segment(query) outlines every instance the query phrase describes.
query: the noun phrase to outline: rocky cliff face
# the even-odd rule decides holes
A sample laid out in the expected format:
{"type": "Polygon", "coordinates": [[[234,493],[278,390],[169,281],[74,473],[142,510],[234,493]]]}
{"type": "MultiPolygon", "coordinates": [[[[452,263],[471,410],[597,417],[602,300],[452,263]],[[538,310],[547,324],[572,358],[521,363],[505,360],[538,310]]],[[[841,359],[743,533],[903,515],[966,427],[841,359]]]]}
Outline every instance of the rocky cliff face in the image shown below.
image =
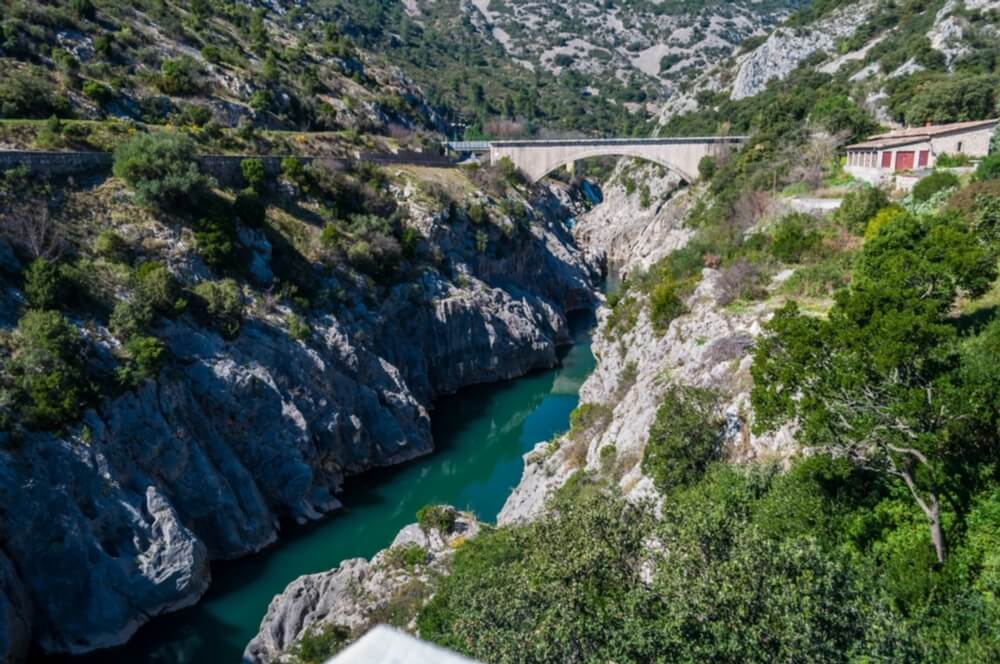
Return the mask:
{"type": "Polygon", "coordinates": [[[692,234],[692,230],[684,226],[684,219],[697,194],[686,188],[681,188],[680,177],[655,165],[623,159],[602,191],[603,202],[578,217],[574,232],[580,243],[589,250],[603,256],[620,273],[626,274],[638,269],[644,269],[686,243],[692,234]],[[643,194],[634,188],[625,186],[627,181],[642,181],[648,188],[647,205],[643,205],[643,194]]]}
{"type": "MultiPolygon", "coordinates": [[[[284,329],[281,314],[254,313],[235,340],[227,341],[185,319],[163,323],[157,332],[174,358],[156,381],[101,404],[70,430],[3,441],[0,452],[0,661],[20,661],[29,637],[47,651],[79,653],[122,643],[150,617],[195,603],[210,583],[208,560],[246,556],[278,538],[281,519],[310,520],[336,509],[343,477],[371,468],[404,462],[433,450],[428,412],[435,396],[475,383],[507,378],[556,363],[556,347],[567,340],[565,310],[589,305],[598,268],[584,257],[555,215],[559,204],[543,195],[532,227],[517,236],[517,250],[503,256],[470,258],[456,247],[470,244],[468,228],[431,216],[420,217],[423,233],[461,277],[448,279],[434,269],[395,288],[377,307],[358,304],[337,313],[310,317],[310,338],[298,342],[284,329]]],[[[20,297],[15,291],[6,291],[5,300],[20,297]]],[[[8,301],[0,310],[15,310],[8,301]]]]}
{"type": "Polygon", "coordinates": [[[401,530],[388,548],[381,551],[369,561],[362,558],[347,560],[331,571],[299,577],[271,601],[258,634],[246,647],[244,664],[266,664],[289,661],[288,651],[305,633],[331,626],[343,627],[358,635],[377,622],[385,622],[389,614],[404,623],[398,626],[413,628],[410,614],[403,615],[407,598],[416,598],[415,610],[429,593],[433,578],[449,570],[451,558],[460,546],[479,532],[480,524],[472,514],[456,513],[455,525],[446,532],[435,529],[424,531],[416,522],[401,530]],[[406,548],[418,551],[423,561],[409,564],[401,563],[394,554],[406,548]]]}
{"type": "MultiPolygon", "coordinates": [[[[644,308],[630,330],[620,334],[609,333],[606,307],[600,310],[598,327],[592,341],[597,367],[581,388],[580,404],[595,404],[609,413],[600,423],[574,438],[568,435],[552,443],[540,443],[526,458],[524,474],[497,519],[501,525],[531,520],[542,513],[548,496],[578,470],[608,471],[628,496],[656,495],[651,481],[641,473],[640,463],[662,393],[670,383],[715,388],[724,396],[725,448],[731,461],[745,461],[757,458],[786,458],[793,450],[791,432],[787,428],[766,436],[754,436],[749,429],[752,416],[749,403],[751,342],[775,308],[775,301],[764,301],[745,307],[723,307],[717,302],[719,271],[705,268],[696,291],[686,299],[687,313],[674,320],[663,334],[654,328],[644,308]],[[612,464],[602,460],[601,449],[613,447],[612,464]]],[[[628,271],[647,267],[654,256],[658,258],[688,241],[682,212],[671,206],[643,209],[637,201],[617,196],[612,188],[607,200],[612,212],[602,205],[580,218],[577,234],[608,245],[588,246],[591,251],[605,250],[615,257],[609,263],[624,265],[628,271]],[[629,231],[619,236],[605,225],[607,216],[624,219],[629,231]],[[652,253],[649,247],[671,247],[652,253]]],[[[690,191],[677,196],[673,201],[698,194],[690,191]]]]}

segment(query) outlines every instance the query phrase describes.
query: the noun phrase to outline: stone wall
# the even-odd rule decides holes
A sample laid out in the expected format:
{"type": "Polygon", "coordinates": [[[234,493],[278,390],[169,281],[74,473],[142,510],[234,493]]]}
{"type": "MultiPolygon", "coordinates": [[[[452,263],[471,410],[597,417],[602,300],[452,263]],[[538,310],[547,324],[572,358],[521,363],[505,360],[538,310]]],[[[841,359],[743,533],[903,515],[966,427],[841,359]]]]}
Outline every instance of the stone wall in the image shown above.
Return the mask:
{"type": "MultiPolygon", "coordinates": [[[[0,151],[0,172],[23,166],[33,175],[62,177],[71,176],[104,174],[110,172],[113,162],[113,154],[102,152],[84,152],[0,151]]],[[[225,155],[201,155],[199,159],[202,170],[216,179],[220,185],[227,187],[240,187],[244,185],[241,169],[241,161],[250,158],[260,159],[268,176],[275,177],[280,173],[283,156],[225,155]]],[[[406,164],[431,167],[451,167],[455,165],[453,161],[436,155],[403,152],[399,154],[363,153],[357,161],[379,164],[406,164]]],[[[341,171],[350,167],[351,160],[332,157],[296,157],[303,165],[318,164],[332,170],[341,171]]]]}
{"type": "Polygon", "coordinates": [[[110,171],[113,161],[111,153],[97,152],[49,152],[27,151],[0,151],[0,171],[21,167],[25,167],[32,175],[67,176],[101,173],[110,171]]]}

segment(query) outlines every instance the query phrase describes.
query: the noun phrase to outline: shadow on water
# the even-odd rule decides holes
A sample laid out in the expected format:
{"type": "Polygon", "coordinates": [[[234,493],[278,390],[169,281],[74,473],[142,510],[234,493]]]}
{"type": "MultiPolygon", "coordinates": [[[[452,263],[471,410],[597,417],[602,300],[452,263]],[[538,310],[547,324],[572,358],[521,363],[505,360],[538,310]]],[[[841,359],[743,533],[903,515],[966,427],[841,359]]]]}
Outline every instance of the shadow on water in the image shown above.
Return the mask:
{"type": "Polygon", "coordinates": [[[595,365],[588,334],[594,323],[593,313],[585,312],[569,317],[575,343],[560,350],[560,367],[536,372],[510,382],[472,387],[439,399],[431,416],[436,452],[402,466],[374,470],[346,481],[343,496],[344,509],[318,522],[305,525],[284,524],[279,542],[258,554],[238,560],[212,563],[213,582],[207,594],[196,606],[156,619],[144,626],[126,646],[83,658],[33,658],[35,664],[226,664],[239,662],[244,646],[253,637],[272,597],[300,575],[325,571],[352,557],[369,557],[389,544],[399,529],[415,520],[416,510],[429,503],[447,503],[476,512],[483,519],[493,521],[522,472],[522,455],[536,444],[568,429],[569,413],[577,406],[579,387],[595,365]]]}

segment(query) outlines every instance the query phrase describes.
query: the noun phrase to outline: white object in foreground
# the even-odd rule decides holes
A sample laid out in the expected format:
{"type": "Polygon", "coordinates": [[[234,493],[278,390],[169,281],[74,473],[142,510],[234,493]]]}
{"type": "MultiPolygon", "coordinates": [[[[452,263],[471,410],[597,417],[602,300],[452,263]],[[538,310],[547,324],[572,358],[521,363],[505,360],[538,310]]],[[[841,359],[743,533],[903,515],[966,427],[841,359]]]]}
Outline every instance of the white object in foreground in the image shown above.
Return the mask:
{"type": "Polygon", "coordinates": [[[384,625],[378,625],[366,633],[363,637],[330,660],[327,664],[479,664],[479,663],[435,645],[419,640],[408,634],[384,625]]]}

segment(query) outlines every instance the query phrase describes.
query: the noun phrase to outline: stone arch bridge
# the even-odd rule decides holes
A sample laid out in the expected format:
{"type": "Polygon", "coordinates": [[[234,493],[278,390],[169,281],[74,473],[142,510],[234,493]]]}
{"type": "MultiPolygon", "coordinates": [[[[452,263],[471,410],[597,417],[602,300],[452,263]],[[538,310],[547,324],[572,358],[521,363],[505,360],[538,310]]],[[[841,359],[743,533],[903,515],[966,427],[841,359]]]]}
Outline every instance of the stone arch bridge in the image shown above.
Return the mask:
{"type": "Polygon", "coordinates": [[[698,163],[705,156],[719,156],[729,149],[737,147],[747,139],[743,136],[716,136],[712,137],[641,138],[526,140],[475,141],[450,143],[449,147],[458,152],[489,152],[491,164],[495,164],[506,156],[534,182],[564,165],[571,167],[577,161],[591,157],[606,156],[632,157],[656,163],[676,173],[689,183],[698,179],[698,163]]]}

